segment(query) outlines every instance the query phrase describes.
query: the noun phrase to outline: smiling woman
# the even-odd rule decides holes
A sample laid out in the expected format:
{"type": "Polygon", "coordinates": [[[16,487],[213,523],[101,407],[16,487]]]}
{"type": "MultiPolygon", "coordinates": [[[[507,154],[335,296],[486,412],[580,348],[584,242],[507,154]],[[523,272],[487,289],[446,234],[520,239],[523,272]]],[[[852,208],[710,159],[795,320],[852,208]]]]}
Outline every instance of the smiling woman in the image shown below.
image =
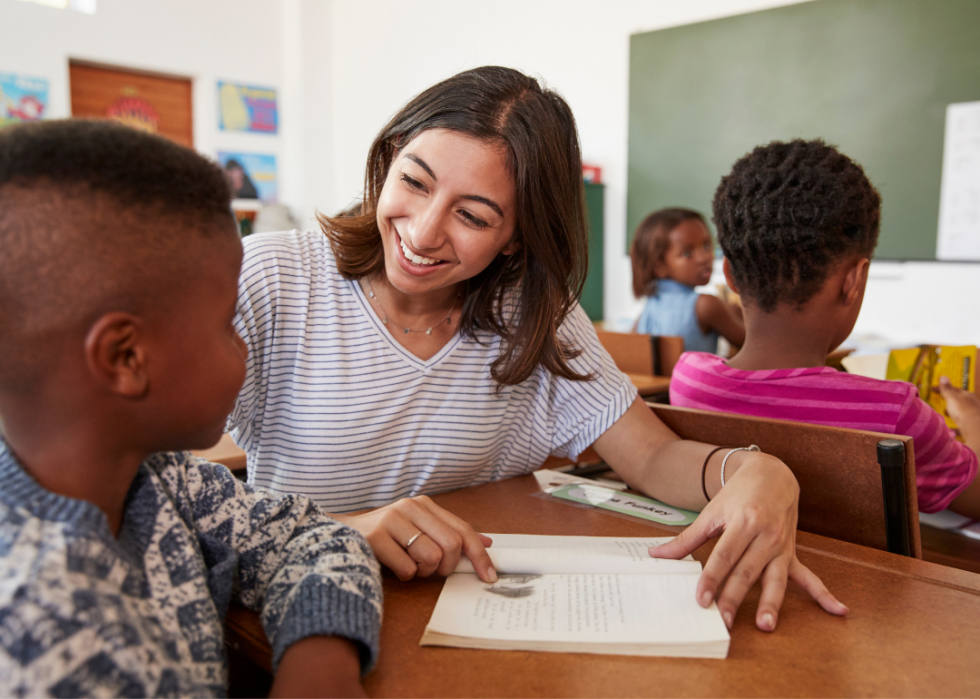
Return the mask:
{"type": "Polygon", "coordinates": [[[725,453],[676,437],[645,407],[628,378],[617,370],[577,301],[588,266],[581,163],[574,119],[564,99],[518,71],[488,66],[456,75],[416,96],[380,131],[368,154],[363,202],[353,212],[320,218],[322,231],[254,235],[246,239],[236,324],[249,349],[246,381],[229,423],[234,439],[247,451],[249,482],[280,492],[302,492],[333,512],[379,509],[343,519],[366,535],[380,561],[402,578],[450,573],[464,553],[485,581],[497,579],[485,549],[490,541],[424,495],[526,473],[552,455],[575,457],[590,445],[631,485],[681,507],[706,511],[675,543],[658,548],[658,556],[681,557],[710,537],[725,533],[706,566],[697,593],[704,606],[715,598],[729,623],[752,582],[766,573],[756,624],[773,630],[788,576],[801,584],[828,610],[843,614],[844,608],[794,556],[798,485],[786,466],[773,457],[739,450],[728,455],[725,489],[717,478],[725,453]],[[711,475],[703,492],[702,473],[711,475]]]}
{"type": "MultiPolygon", "coordinates": [[[[419,310],[448,309],[458,290],[465,296],[458,329],[464,334],[486,329],[502,339],[502,350],[491,366],[491,376],[501,385],[520,384],[539,366],[562,378],[586,379],[567,364],[578,348],[558,339],[557,329],[577,302],[587,271],[587,241],[579,148],[573,117],[566,103],[555,93],[542,90],[535,80],[507,68],[486,67],[455,76],[415,97],[382,130],[369,151],[365,180],[365,199],[359,217],[320,217],[337,258],[339,271],[348,279],[384,274],[394,289],[379,285],[378,295],[401,292],[404,317],[419,317],[419,310]],[[522,293],[510,299],[516,306],[511,318],[503,318],[502,293],[520,286],[522,293]],[[411,261],[417,256],[440,260],[432,271],[411,261]]],[[[444,328],[443,342],[413,342],[424,356],[441,347],[456,329],[444,328]]]]}

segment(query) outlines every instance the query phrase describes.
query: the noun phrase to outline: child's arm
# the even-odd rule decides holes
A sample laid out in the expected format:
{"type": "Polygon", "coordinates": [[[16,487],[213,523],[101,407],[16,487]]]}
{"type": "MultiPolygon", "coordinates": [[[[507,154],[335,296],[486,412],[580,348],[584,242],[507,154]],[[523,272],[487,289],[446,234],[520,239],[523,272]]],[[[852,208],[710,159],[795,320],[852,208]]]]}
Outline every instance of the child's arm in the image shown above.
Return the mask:
{"type": "MultiPolygon", "coordinates": [[[[980,457],[980,398],[974,393],[951,386],[948,377],[942,376],[938,388],[941,395],[946,402],[946,411],[959,427],[964,443],[976,454],[980,457]]],[[[975,477],[972,483],[953,500],[949,507],[953,511],[976,520],[980,518],[980,478],[975,477]]]]}
{"type": "MultiPolygon", "coordinates": [[[[277,670],[286,652],[299,642],[312,637],[335,637],[343,639],[359,652],[361,672],[367,672],[376,660],[379,642],[382,592],[379,565],[362,535],[322,513],[317,506],[303,496],[289,495],[277,498],[239,482],[226,468],[184,455],[190,460],[182,470],[167,469],[162,478],[173,472],[185,474],[185,483],[170,483],[185,520],[195,528],[209,568],[215,570],[226,565],[238,565],[238,599],[249,608],[261,611],[262,622],[271,645],[273,668],[277,670]]],[[[229,599],[214,598],[220,609],[229,599]]]]}
{"type": "Polygon", "coordinates": [[[717,297],[707,294],[703,294],[698,297],[696,308],[698,320],[703,332],[714,330],[734,346],[741,347],[745,340],[745,331],[744,324],[739,314],[735,312],[731,306],[717,297]]]}
{"type": "Polygon", "coordinates": [[[283,655],[270,692],[270,697],[362,697],[366,695],[360,683],[360,663],[357,646],[343,638],[314,636],[298,641],[289,647],[283,655]]]}

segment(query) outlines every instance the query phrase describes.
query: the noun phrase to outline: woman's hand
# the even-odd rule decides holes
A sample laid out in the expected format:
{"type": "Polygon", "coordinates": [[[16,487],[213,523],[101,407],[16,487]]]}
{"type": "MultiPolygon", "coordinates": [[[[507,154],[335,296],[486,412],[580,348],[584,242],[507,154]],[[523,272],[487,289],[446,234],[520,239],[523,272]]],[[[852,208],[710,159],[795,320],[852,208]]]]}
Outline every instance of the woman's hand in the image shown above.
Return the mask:
{"type": "Polygon", "coordinates": [[[760,629],[771,632],[776,626],[788,578],[794,580],[810,593],[826,611],[841,615],[848,609],[832,596],[817,576],[795,558],[795,537],[798,514],[799,485],[789,468],[774,456],[756,452],[738,451],[730,459],[727,484],[722,488],[718,476],[724,451],[714,456],[707,480],[711,500],[706,506],[701,485],[702,466],[710,446],[677,438],[638,397],[623,416],[593,444],[600,456],[618,472],[630,486],[663,501],[687,509],[704,509],[692,525],[670,543],[651,549],[651,555],[660,558],[682,558],[712,538],[721,536],[706,564],[696,589],[698,602],[705,607],[715,600],[728,626],[751,586],[761,577],[762,592],[755,622],[760,629]]]}
{"type": "Polygon", "coordinates": [[[486,549],[493,543],[490,538],[476,532],[469,524],[437,505],[427,495],[404,499],[363,514],[333,516],[364,534],[380,562],[392,570],[399,579],[408,580],[415,576],[426,577],[436,572],[445,577],[453,572],[461,555],[467,555],[483,582],[494,583],[498,578],[486,549]]]}
{"type": "Polygon", "coordinates": [[[796,558],[795,547],[799,487],[791,471],[779,460],[766,454],[748,453],[740,467],[703,510],[697,520],[671,542],[649,550],[652,557],[677,559],[687,555],[711,538],[720,537],[705,566],[697,587],[697,601],[706,608],[714,599],[726,624],[730,629],[736,612],[754,582],[761,577],[762,591],[756,615],[756,626],[763,631],[773,631],[776,626],[788,579],[800,585],[828,612],[838,615],[846,614],[848,609],[829,592],[820,579],[796,558]]]}

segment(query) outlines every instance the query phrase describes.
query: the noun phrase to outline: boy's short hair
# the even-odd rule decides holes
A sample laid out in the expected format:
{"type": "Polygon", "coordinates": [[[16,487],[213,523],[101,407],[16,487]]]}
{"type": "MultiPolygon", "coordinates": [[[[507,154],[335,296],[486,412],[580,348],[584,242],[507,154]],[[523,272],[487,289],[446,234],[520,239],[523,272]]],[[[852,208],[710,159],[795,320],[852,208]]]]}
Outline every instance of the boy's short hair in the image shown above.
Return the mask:
{"type": "Polygon", "coordinates": [[[678,207],[659,209],[647,215],[637,228],[630,249],[630,254],[633,277],[633,291],[636,298],[656,294],[657,283],[656,266],[662,262],[669,247],[669,233],[685,221],[694,220],[700,221],[707,229],[707,224],[702,214],[690,209],[678,207]]]}
{"type": "Polygon", "coordinates": [[[169,140],[106,120],[69,119],[13,125],[0,130],[0,190],[9,185],[29,187],[41,182],[63,188],[79,186],[110,195],[122,205],[144,208],[161,207],[172,215],[215,216],[230,216],[230,192],[228,183],[220,168],[192,151],[169,140]]]}
{"type": "Polygon", "coordinates": [[[740,293],[765,312],[771,312],[782,302],[802,307],[817,293],[837,263],[849,255],[856,254],[870,257],[876,245],[880,226],[880,196],[859,165],[822,140],[797,140],[772,143],[758,147],[735,163],[730,173],[722,179],[713,199],[713,213],[719,240],[740,293]]]}
{"type": "Polygon", "coordinates": [[[169,292],[190,275],[190,239],[234,230],[230,189],[222,170],[193,151],[168,140],[108,121],[64,120],[14,125],[0,130],[0,380],[0,389],[34,382],[50,357],[49,349],[111,309],[142,313],[152,304],[163,304],[169,292]]]}

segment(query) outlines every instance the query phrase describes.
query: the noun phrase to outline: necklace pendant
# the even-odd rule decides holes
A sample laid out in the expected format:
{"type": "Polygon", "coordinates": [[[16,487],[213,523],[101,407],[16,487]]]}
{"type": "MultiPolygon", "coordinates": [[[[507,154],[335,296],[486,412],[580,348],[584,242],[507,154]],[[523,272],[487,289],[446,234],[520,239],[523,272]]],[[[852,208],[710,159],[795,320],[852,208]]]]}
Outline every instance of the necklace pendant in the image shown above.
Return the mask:
{"type": "Polygon", "coordinates": [[[383,324],[386,325],[388,324],[388,319],[386,315],[382,320],[383,324]]]}
{"type": "Polygon", "coordinates": [[[432,333],[432,327],[430,327],[426,329],[426,335],[431,335],[432,333]]]}
{"type": "Polygon", "coordinates": [[[410,332],[410,329],[406,327],[405,329],[404,327],[404,333],[407,334],[410,332]]]}
{"type": "Polygon", "coordinates": [[[369,297],[371,298],[375,298],[375,295],[373,291],[374,290],[370,291],[369,292],[369,297]]]}

